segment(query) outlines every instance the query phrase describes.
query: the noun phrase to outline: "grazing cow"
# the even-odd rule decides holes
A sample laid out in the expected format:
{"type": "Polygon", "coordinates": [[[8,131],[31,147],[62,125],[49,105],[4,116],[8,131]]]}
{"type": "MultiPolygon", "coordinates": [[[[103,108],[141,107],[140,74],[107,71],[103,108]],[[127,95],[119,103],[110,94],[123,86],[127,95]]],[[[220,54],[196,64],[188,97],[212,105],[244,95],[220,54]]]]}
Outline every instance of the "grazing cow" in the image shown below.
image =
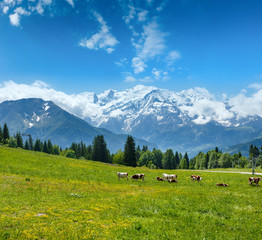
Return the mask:
{"type": "Polygon", "coordinates": [[[146,176],[142,173],[140,174],[136,174],[131,176],[131,179],[135,179],[137,182],[138,179],[142,179],[144,182],[144,177],[146,176]]]}
{"type": "Polygon", "coordinates": [[[164,181],[164,179],[158,176],[156,179],[159,181],[164,181]]]}
{"type": "Polygon", "coordinates": [[[223,183],[218,183],[215,185],[220,186],[228,187],[230,185],[223,183]]]}
{"type": "Polygon", "coordinates": [[[120,180],[120,178],[127,178],[128,181],[128,173],[124,172],[117,172],[118,179],[120,180]]]}
{"type": "Polygon", "coordinates": [[[169,174],[163,173],[163,177],[165,180],[172,179],[177,179],[177,175],[175,174],[169,174]]]}
{"type": "Polygon", "coordinates": [[[197,175],[191,175],[191,180],[194,181],[194,180],[199,182],[199,181],[203,180],[201,179],[203,178],[197,175]]]}
{"type": "Polygon", "coordinates": [[[173,182],[178,182],[177,179],[168,179],[168,182],[172,183],[173,182]]]}
{"type": "Polygon", "coordinates": [[[256,183],[256,187],[257,186],[259,185],[259,181],[262,179],[259,177],[250,177],[249,180],[249,184],[252,185],[252,183],[256,183]]]}

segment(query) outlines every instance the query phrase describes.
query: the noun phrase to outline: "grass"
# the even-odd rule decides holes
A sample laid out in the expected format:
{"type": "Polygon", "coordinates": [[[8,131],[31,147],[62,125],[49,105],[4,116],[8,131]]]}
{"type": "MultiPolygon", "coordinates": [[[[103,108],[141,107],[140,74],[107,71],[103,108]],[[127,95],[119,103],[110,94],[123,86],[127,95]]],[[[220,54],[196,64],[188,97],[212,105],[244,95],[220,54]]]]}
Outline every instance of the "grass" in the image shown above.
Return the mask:
{"type": "Polygon", "coordinates": [[[90,161],[78,160],[17,149],[0,147],[0,239],[158,239],[261,239],[262,235],[261,221],[262,217],[261,199],[262,195],[260,187],[248,185],[248,175],[229,173],[218,173],[214,172],[153,170],[142,168],[121,167],[90,161]],[[135,181],[117,180],[116,171],[127,171],[129,175],[142,172],[146,175],[145,182],[135,181]],[[175,184],[155,181],[157,176],[161,176],[163,172],[177,174],[179,182],[175,184]],[[190,181],[190,174],[200,174],[204,179],[199,183],[190,181]],[[217,182],[229,183],[230,187],[226,188],[215,186],[217,182]]]}

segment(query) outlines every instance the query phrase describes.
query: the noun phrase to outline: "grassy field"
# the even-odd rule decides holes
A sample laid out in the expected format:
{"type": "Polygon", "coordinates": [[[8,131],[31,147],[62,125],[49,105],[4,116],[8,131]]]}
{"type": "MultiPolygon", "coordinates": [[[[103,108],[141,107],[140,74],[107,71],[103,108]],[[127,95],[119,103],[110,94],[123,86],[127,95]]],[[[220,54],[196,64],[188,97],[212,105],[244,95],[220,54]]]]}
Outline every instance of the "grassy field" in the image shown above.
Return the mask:
{"type": "Polygon", "coordinates": [[[90,161],[78,160],[15,149],[0,147],[0,239],[159,239],[262,239],[262,213],[261,200],[262,196],[261,187],[252,186],[248,185],[248,175],[232,173],[224,173],[193,171],[181,171],[153,170],[142,168],[119,167],[90,161]],[[145,182],[135,181],[117,180],[116,171],[126,171],[130,174],[143,172],[146,176],[145,182]],[[161,176],[163,172],[177,174],[179,183],[174,184],[156,181],[156,176],[161,176]],[[190,174],[200,174],[204,179],[199,183],[190,181],[190,174]],[[229,188],[215,186],[219,182],[229,183],[229,188]]]}

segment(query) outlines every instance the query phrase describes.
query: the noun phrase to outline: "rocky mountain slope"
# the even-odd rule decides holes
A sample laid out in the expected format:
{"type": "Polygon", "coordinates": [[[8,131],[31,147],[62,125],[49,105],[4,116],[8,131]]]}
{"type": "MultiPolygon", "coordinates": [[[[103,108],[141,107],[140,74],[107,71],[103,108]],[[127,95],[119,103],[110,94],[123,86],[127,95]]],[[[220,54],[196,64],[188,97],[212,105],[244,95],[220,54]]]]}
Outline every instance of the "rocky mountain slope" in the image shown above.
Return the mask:
{"type": "MultiPolygon", "coordinates": [[[[42,140],[50,139],[55,144],[57,144],[62,147],[69,147],[72,142],[78,142],[82,141],[88,144],[92,144],[94,137],[103,134],[111,152],[115,152],[119,149],[123,149],[127,136],[123,134],[115,134],[105,129],[93,127],[85,121],[65,111],[50,101],[44,101],[41,99],[20,99],[22,100],[10,101],[6,101],[0,104],[0,123],[1,127],[6,122],[12,135],[18,131],[22,133],[32,134],[33,139],[38,138],[42,140]]],[[[135,139],[137,144],[144,145],[149,145],[150,149],[157,146],[141,139],[135,139]]]]}

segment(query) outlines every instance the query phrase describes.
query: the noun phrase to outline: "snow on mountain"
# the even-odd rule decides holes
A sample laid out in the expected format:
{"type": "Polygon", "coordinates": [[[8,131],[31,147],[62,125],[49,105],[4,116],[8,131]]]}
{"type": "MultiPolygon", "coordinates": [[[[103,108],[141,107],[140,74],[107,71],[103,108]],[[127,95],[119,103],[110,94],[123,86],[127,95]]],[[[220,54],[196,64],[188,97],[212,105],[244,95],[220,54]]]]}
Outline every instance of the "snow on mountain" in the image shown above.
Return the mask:
{"type": "Polygon", "coordinates": [[[116,125],[114,130],[118,132],[131,132],[133,127],[141,123],[141,118],[145,118],[149,116],[161,125],[168,123],[177,126],[181,126],[193,124],[205,124],[211,121],[214,121],[225,126],[231,126],[230,119],[234,118],[234,113],[227,109],[227,107],[225,103],[217,101],[214,96],[209,93],[205,88],[196,88],[182,91],[177,93],[172,91],[160,89],[153,87],[149,87],[141,85],[138,85],[133,88],[122,91],[108,90],[96,96],[96,102],[91,98],[83,112],[83,118],[98,127],[110,127],[115,121],[119,122],[118,127],[116,125]],[[92,105],[96,105],[90,108],[91,112],[88,108],[92,105]]]}

